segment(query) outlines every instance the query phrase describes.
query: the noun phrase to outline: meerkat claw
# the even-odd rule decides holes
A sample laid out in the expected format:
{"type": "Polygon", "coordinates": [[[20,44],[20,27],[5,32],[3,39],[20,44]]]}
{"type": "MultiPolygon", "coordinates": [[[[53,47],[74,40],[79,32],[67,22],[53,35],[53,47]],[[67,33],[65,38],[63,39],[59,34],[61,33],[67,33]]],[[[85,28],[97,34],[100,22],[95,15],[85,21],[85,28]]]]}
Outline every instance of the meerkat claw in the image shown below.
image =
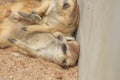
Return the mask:
{"type": "Polygon", "coordinates": [[[17,40],[15,38],[11,38],[7,40],[11,43],[15,43],[17,40]]]}
{"type": "Polygon", "coordinates": [[[23,27],[22,29],[23,31],[27,31],[26,27],[23,27]]]}
{"type": "Polygon", "coordinates": [[[28,18],[29,14],[22,12],[18,11],[18,14],[23,17],[26,18],[28,18]]]}
{"type": "Polygon", "coordinates": [[[18,14],[24,18],[31,21],[37,21],[37,22],[41,20],[41,17],[37,14],[35,13],[37,12],[33,11],[30,13],[20,12],[19,10],[18,14]]]}

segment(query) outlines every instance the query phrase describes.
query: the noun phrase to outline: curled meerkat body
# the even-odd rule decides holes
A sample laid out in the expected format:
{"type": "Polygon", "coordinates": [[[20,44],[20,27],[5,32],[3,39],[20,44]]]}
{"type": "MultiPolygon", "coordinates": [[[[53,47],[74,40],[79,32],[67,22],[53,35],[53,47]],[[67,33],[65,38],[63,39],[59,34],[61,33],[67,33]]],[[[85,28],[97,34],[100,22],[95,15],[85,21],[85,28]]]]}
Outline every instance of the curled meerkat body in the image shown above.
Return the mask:
{"type": "MultiPolygon", "coordinates": [[[[1,5],[0,10],[0,14],[1,12],[0,18],[1,22],[0,23],[0,47],[4,47],[9,45],[10,42],[14,45],[26,51],[32,55],[37,57],[41,57],[49,61],[52,61],[62,66],[74,66],[78,58],[79,48],[79,44],[71,37],[62,37],[58,36],[58,32],[56,35],[56,32],[60,30],[56,30],[54,29],[53,28],[54,32],[46,33],[37,33],[31,32],[28,34],[22,30],[21,29],[22,27],[30,25],[35,24],[37,23],[30,23],[29,21],[19,18],[18,11],[31,11],[35,9],[35,8],[40,6],[41,5],[37,3],[39,2],[24,1],[20,1],[13,4],[8,5],[4,5],[7,6],[3,8],[1,5]],[[16,38],[11,38],[11,37],[15,37],[16,38]],[[54,34],[49,34],[52,33],[54,34]],[[9,38],[9,42],[8,41],[9,38]],[[26,36],[23,36],[24,35],[26,36]]],[[[49,16],[49,11],[51,10],[48,10],[48,14],[49,16]]],[[[43,19],[43,23],[44,22],[45,19],[43,19]]],[[[64,29],[64,27],[63,25],[62,29],[64,29]]],[[[66,30],[62,31],[64,32],[66,30]]],[[[67,34],[66,33],[62,33],[65,34],[67,34]]],[[[44,28],[43,31],[45,30],[44,28]]],[[[36,17],[36,14],[35,15],[36,17]]]]}
{"type": "Polygon", "coordinates": [[[41,33],[35,32],[37,33],[33,33],[26,36],[23,41],[19,40],[20,39],[12,38],[8,40],[15,46],[19,47],[19,48],[24,50],[28,52],[28,54],[36,57],[40,57],[44,59],[55,63],[61,66],[70,67],[68,66],[73,66],[75,65],[77,60],[78,60],[79,52],[79,43],[75,41],[76,40],[72,37],[65,37],[62,35],[57,33],[57,32],[53,34],[55,35],[48,33],[41,33]]]}
{"type": "MultiPolygon", "coordinates": [[[[39,24],[31,25],[27,26],[22,29],[29,32],[37,32],[35,31],[42,32],[46,32],[53,33],[59,31],[57,32],[61,32],[65,35],[72,35],[73,33],[77,28],[79,24],[79,7],[77,3],[77,0],[45,0],[41,1],[41,6],[33,10],[34,14],[35,14],[35,13],[40,15],[41,17],[42,15],[42,19],[39,22],[38,20],[36,21],[34,17],[33,21],[35,21],[39,24]]],[[[29,17],[28,15],[27,17],[26,17],[27,13],[29,16],[29,13],[26,11],[20,11],[20,15],[23,17],[27,18],[28,17],[28,19],[33,20],[32,19],[32,16],[31,19],[29,17]]],[[[32,14],[30,12],[31,16],[32,14]]]]}
{"type": "Polygon", "coordinates": [[[79,23],[79,10],[77,2],[77,0],[40,0],[39,2],[35,0],[19,0],[11,4],[8,5],[8,4],[1,6],[0,7],[0,40],[0,47],[4,48],[5,47],[9,45],[9,41],[8,43],[7,39],[12,36],[16,36],[16,34],[18,34],[17,37],[22,33],[20,29],[21,28],[30,32],[38,31],[41,32],[47,32],[52,33],[57,32],[61,32],[65,35],[70,35],[74,32],[77,27],[79,23]],[[19,16],[18,12],[21,11],[30,12],[34,10],[38,13],[31,17],[29,14],[30,19],[34,17],[40,22],[36,24],[32,24],[32,20],[31,22],[26,22],[25,20],[21,22],[22,21],[19,21],[20,16],[19,16]],[[39,19],[41,18],[35,15],[39,14],[40,14],[40,16],[45,14],[46,15],[42,17],[42,20],[39,19]],[[26,26],[28,27],[23,27],[26,26]],[[17,33],[15,33],[16,31],[17,33]]]}

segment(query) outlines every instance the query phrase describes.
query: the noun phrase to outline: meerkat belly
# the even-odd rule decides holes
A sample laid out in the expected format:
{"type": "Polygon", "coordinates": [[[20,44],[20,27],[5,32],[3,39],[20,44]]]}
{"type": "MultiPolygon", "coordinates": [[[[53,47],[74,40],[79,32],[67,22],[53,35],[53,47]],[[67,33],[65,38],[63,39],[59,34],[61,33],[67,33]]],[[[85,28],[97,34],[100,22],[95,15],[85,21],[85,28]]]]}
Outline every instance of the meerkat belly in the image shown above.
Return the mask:
{"type": "Polygon", "coordinates": [[[53,42],[54,42],[54,38],[55,39],[51,34],[44,33],[40,33],[34,32],[36,33],[27,34],[29,35],[25,36],[26,37],[22,40],[25,42],[30,45],[34,48],[38,49],[41,48],[45,48],[46,47],[53,42]]]}
{"type": "Polygon", "coordinates": [[[64,25],[64,19],[65,21],[64,17],[56,13],[51,13],[47,18],[47,19],[46,23],[51,26],[56,25],[54,26],[64,25]]]}
{"type": "Polygon", "coordinates": [[[30,46],[37,51],[38,55],[39,56],[40,56],[45,59],[49,61],[54,61],[58,59],[59,57],[64,56],[62,54],[61,47],[59,42],[52,34],[46,33],[35,33],[33,34],[34,33],[30,34],[29,35],[25,37],[24,42],[25,42],[30,46]]]}

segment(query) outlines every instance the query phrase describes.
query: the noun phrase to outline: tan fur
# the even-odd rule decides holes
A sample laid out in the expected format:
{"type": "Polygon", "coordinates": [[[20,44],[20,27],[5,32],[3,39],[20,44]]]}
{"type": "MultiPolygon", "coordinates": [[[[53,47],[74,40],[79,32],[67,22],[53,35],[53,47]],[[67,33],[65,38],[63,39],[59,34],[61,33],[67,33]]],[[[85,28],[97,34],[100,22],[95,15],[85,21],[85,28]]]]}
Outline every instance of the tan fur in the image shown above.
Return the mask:
{"type": "MultiPolygon", "coordinates": [[[[58,15],[55,13],[59,13],[59,11],[57,12],[54,13],[54,10],[52,11],[50,7],[49,10],[45,10],[46,14],[40,22],[41,23],[37,23],[38,24],[37,27],[33,28],[36,23],[33,23],[32,23],[27,20],[25,20],[19,16],[18,11],[23,11],[30,12],[35,9],[38,9],[38,14],[41,13],[40,10],[39,6],[41,6],[41,3],[34,0],[30,0],[26,1],[25,0],[21,0],[13,3],[0,6],[0,46],[1,47],[3,48],[10,45],[9,42],[16,46],[26,51],[31,55],[44,58],[46,60],[54,62],[62,66],[73,66],[75,65],[77,60],[78,60],[79,50],[79,44],[73,39],[75,38],[63,36],[64,34],[69,35],[73,33],[73,32],[77,27],[78,23],[78,19],[76,19],[75,14],[69,14],[70,12],[68,12],[68,15],[70,16],[67,16],[67,12],[66,13],[63,9],[61,13],[61,6],[60,8],[60,14],[58,15]],[[28,34],[22,30],[20,29],[23,28],[25,27],[23,26],[28,26],[31,28],[41,30],[39,29],[43,30],[40,32],[46,32],[50,31],[50,33],[43,33],[35,32],[31,32],[28,34]],[[71,21],[73,22],[72,24],[68,26],[68,23],[71,22],[71,21]],[[45,27],[46,25],[46,21],[49,26],[45,27]],[[52,15],[52,13],[53,13],[58,16],[56,16],[52,15]],[[56,18],[58,19],[56,22],[54,18],[56,18]],[[72,21],[73,19],[76,21],[72,21]],[[62,20],[66,19],[65,20],[65,21],[62,20]],[[52,21],[52,23],[49,22],[52,21]],[[32,27],[29,26],[32,25],[32,27]],[[65,14],[66,16],[64,16],[65,14]],[[63,14],[64,12],[64,15],[63,14]],[[51,34],[52,33],[54,34],[51,34]],[[8,40],[9,38],[9,41],[8,40]]],[[[52,0],[43,0],[46,1],[54,1],[52,0]]],[[[42,4],[47,4],[45,3],[47,2],[43,3],[42,4]]],[[[60,0],[62,1],[64,0],[60,0]]],[[[60,5],[62,5],[61,3],[60,5]]],[[[71,12],[71,8],[70,10],[71,12]]],[[[69,11],[69,8],[68,10],[69,11]]]]}
{"type": "MultiPolygon", "coordinates": [[[[0,47],[4,47],[9,45],[7,39],[11,36],[16,36],[15,33],[16,35],[15,31],[16,31],[22,27],[27,26],[27,30],[30,31],[50,32],[51,33],[57,32],[61,32],[66,35],[70,35],[74,32],[77,27],[79,23],[79,11],[78,7],[77,2],[76,0],[67,0],[70,5],[70,7],[64,10],[62,9],[63,7],[64,0],[44,0],[40,1],[32,0],[15,0],[14,2],[9,4],[5,4],[1,6],[0,7],[0,39],[0,47]],[[20,15],[19,17],[18,11],[22,11],[31,12],[33,10],[35,10],[38,14],[42,15],[42,13],[46,14],[40,22],[39,24],[35,24],[33,25],[29,24],[30,22],[27,24],[25,21],[24,23],[26,24],[21,23],[21,21],[19,19],[20,15]],[[48,8],[52,5],[53,5],[54,2],[57,5],[52,7],[54,8],[48,8]]],[[[19,37],[19,33],[18,33],[17,37],[19,37]]],[[[21,35],[21,32],[20,33],[21,35]]]]}
{"type": "Polygon", "coordinates": [[[9,4],[5,4],[0,6],[0,47],[3,48],[8,46],[9,45],[8,38],[13,37],[13,36],[20,37],[24,31],[21,30],[22,27],[28,25],[28,24],[31,25],[31,23],[24,20],[19,20],[19,16],[20,17],[18,13],[18,11],[23,10],[27,10],[27,11],[31,10],[31,11],[35,8],[41,5],[40,4],[38,1],[33,0],[29,1],[30,0],[24,1],[26,0],[19,0],[21,1],[17,1],[9,4]]]}
{"type": "Polygon", "coordinates": [[[61,32],[66,35],[72,35],[73,33],[77,28],[79,24],[79,7],[77,3],[77,0],[45,0],[41,1],[41,6],[33,10],[35,11],[35,12],[41,16],[43,16],[43,19],[37,24],[28,26],[24,28],[26,31],[33,32],[39,31],[40,32],[46,32],[53,33],[58,31],[61,32]],[[69,7],[64,9],[64,5],[67,4],[69,5],[69,7]]]}
{"type": "Polygon", "coordinates": [[[28,52],[28,54],[36,57],[40,57],[44,59],[55,63],[61,66],[67,67],[71,66],[75,66],[78,59],[79,53],[79,46],[78,42],[76,42],[74,38],[69,36],[67,37],[63,36],[61,32],[61,34],[57,32],[53,34],[47,33],[41,33],[35,32],[37,33],[32,33],[24,37],[24,40],[22,41],[18,39],[14,38],[9,39],[10,42],[14,45],[28,52]]]}

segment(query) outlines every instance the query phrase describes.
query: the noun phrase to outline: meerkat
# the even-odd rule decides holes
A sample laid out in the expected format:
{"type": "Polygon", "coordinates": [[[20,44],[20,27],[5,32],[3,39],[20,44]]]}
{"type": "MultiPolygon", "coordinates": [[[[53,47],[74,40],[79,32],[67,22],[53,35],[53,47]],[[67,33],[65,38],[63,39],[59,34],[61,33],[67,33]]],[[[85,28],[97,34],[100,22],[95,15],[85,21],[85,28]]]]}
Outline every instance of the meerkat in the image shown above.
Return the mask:
{"type": "Polygon", "coordinates": [[[79,17],[80,19],[79,12],[79,7],[77,3],[77,0],[45,0],[41,1],[41,6],[35,9],[31,12],[23,11],[19,11],[19,14],[23,17],[29,20],[34,21],[38,24],[26,26],[22,29],[25,31],[32,32],[44,32],[53,33],[58,31],[59,32],[63,33],[65,35],[73,35],[73,34],[77,28],[79,24],[79,17]],[[30,17],[30,15],[35,15],[35,14],[42,17],[42,18],[39,22],[39,20],[34,17],[30,17]]]}
{"type": "Polygon", "coordinates": [[[11,36],[15,36],[20,37],[18,36],[22,35],[23,31],[21,32],[20,28],[25,31],[32,32],[36,31],[45,32],[53,33],[59,31],[57,32],[61,32],[65,35],[70,35],[74,32],[77,27],[77,26],[79,23],[79,7],[77,3],[77,0],[14,0],[14,2],[10,4],[5,4],[1,6],[0,7],[0,41],[0,47],[3,48],[10,45],[7,39],[11,37],[11,36]],[[21,15],[22,16],[26,18],[26,19],[29,18],[30,22],[25,22],[28,20],[25,20],[21,21],[20,13],[21,15]],[[26,12],[33,12],[28,16],[22,15],[23,13],[24,15],[24,11],[26,12]],[[35,24],[33,20],[30,19],[34,19],[35,20],[35,24]],[[38,20],[39,22],[39,23],[37,22],[38,20]],[[23,11],[23,12],[19,12],[22,11],[23,11]],[[41,18],[42,16],[42,20],[41,18]]]}
{"type": "MultiPolygon", "coordinates": [[[[25,31],[21,30],[25,26],[31,25],[36,23],[33,22],[33,20],[30,21],[22,19],[19,15],[19,11],[28,11],[28,12],[33,10],[40,6],[39,2],[33,1],[35,0],[27,1],[22,0],[17,2],[16,2],[12,4],[1,6],[0,7],[0,14],[1,12],[0,19],[0,47],[2,47],[3,48],[12,44],[26,51],[31,55],[36,57],[40,57],[44,59],[55,63],[62,66],[73,66],[75,65],[77,60],[78,60],[79,50],[79,43],[76,42],[74,38],[69,36],[70,37],[64,36],[64,33],[59,32],[55,31],[55,32],[51,34],[51,33],[44,32],[44,33],[35,32],[27,33],[25,31]]],[[[29,15],[30,19],[35,17],[36,20],[36,17],[39,22],[40,17],[36,15],[37,14],[33,12],[32,15],[33,16],[29,15]]],[[[48,13],[52,12],[49,9],[48,13]]]]}
{"type": "Polygon", "coordinates": [[[10,38],[9,41],[11,44],[27,52],[29,56],[30,55],[36,57],[40,57],[44,59],[45,60],[53,62],[63,67],[68,67],[75,66],[78,59],[80,48],[79,44],[73,37],[69,36],[64,36],[62,33],[58,32],[53,33],[55,34],[48,33],[44,33],[34,32],[24,37],[24,40],[20,40],[16,38],[10,38]]]}

